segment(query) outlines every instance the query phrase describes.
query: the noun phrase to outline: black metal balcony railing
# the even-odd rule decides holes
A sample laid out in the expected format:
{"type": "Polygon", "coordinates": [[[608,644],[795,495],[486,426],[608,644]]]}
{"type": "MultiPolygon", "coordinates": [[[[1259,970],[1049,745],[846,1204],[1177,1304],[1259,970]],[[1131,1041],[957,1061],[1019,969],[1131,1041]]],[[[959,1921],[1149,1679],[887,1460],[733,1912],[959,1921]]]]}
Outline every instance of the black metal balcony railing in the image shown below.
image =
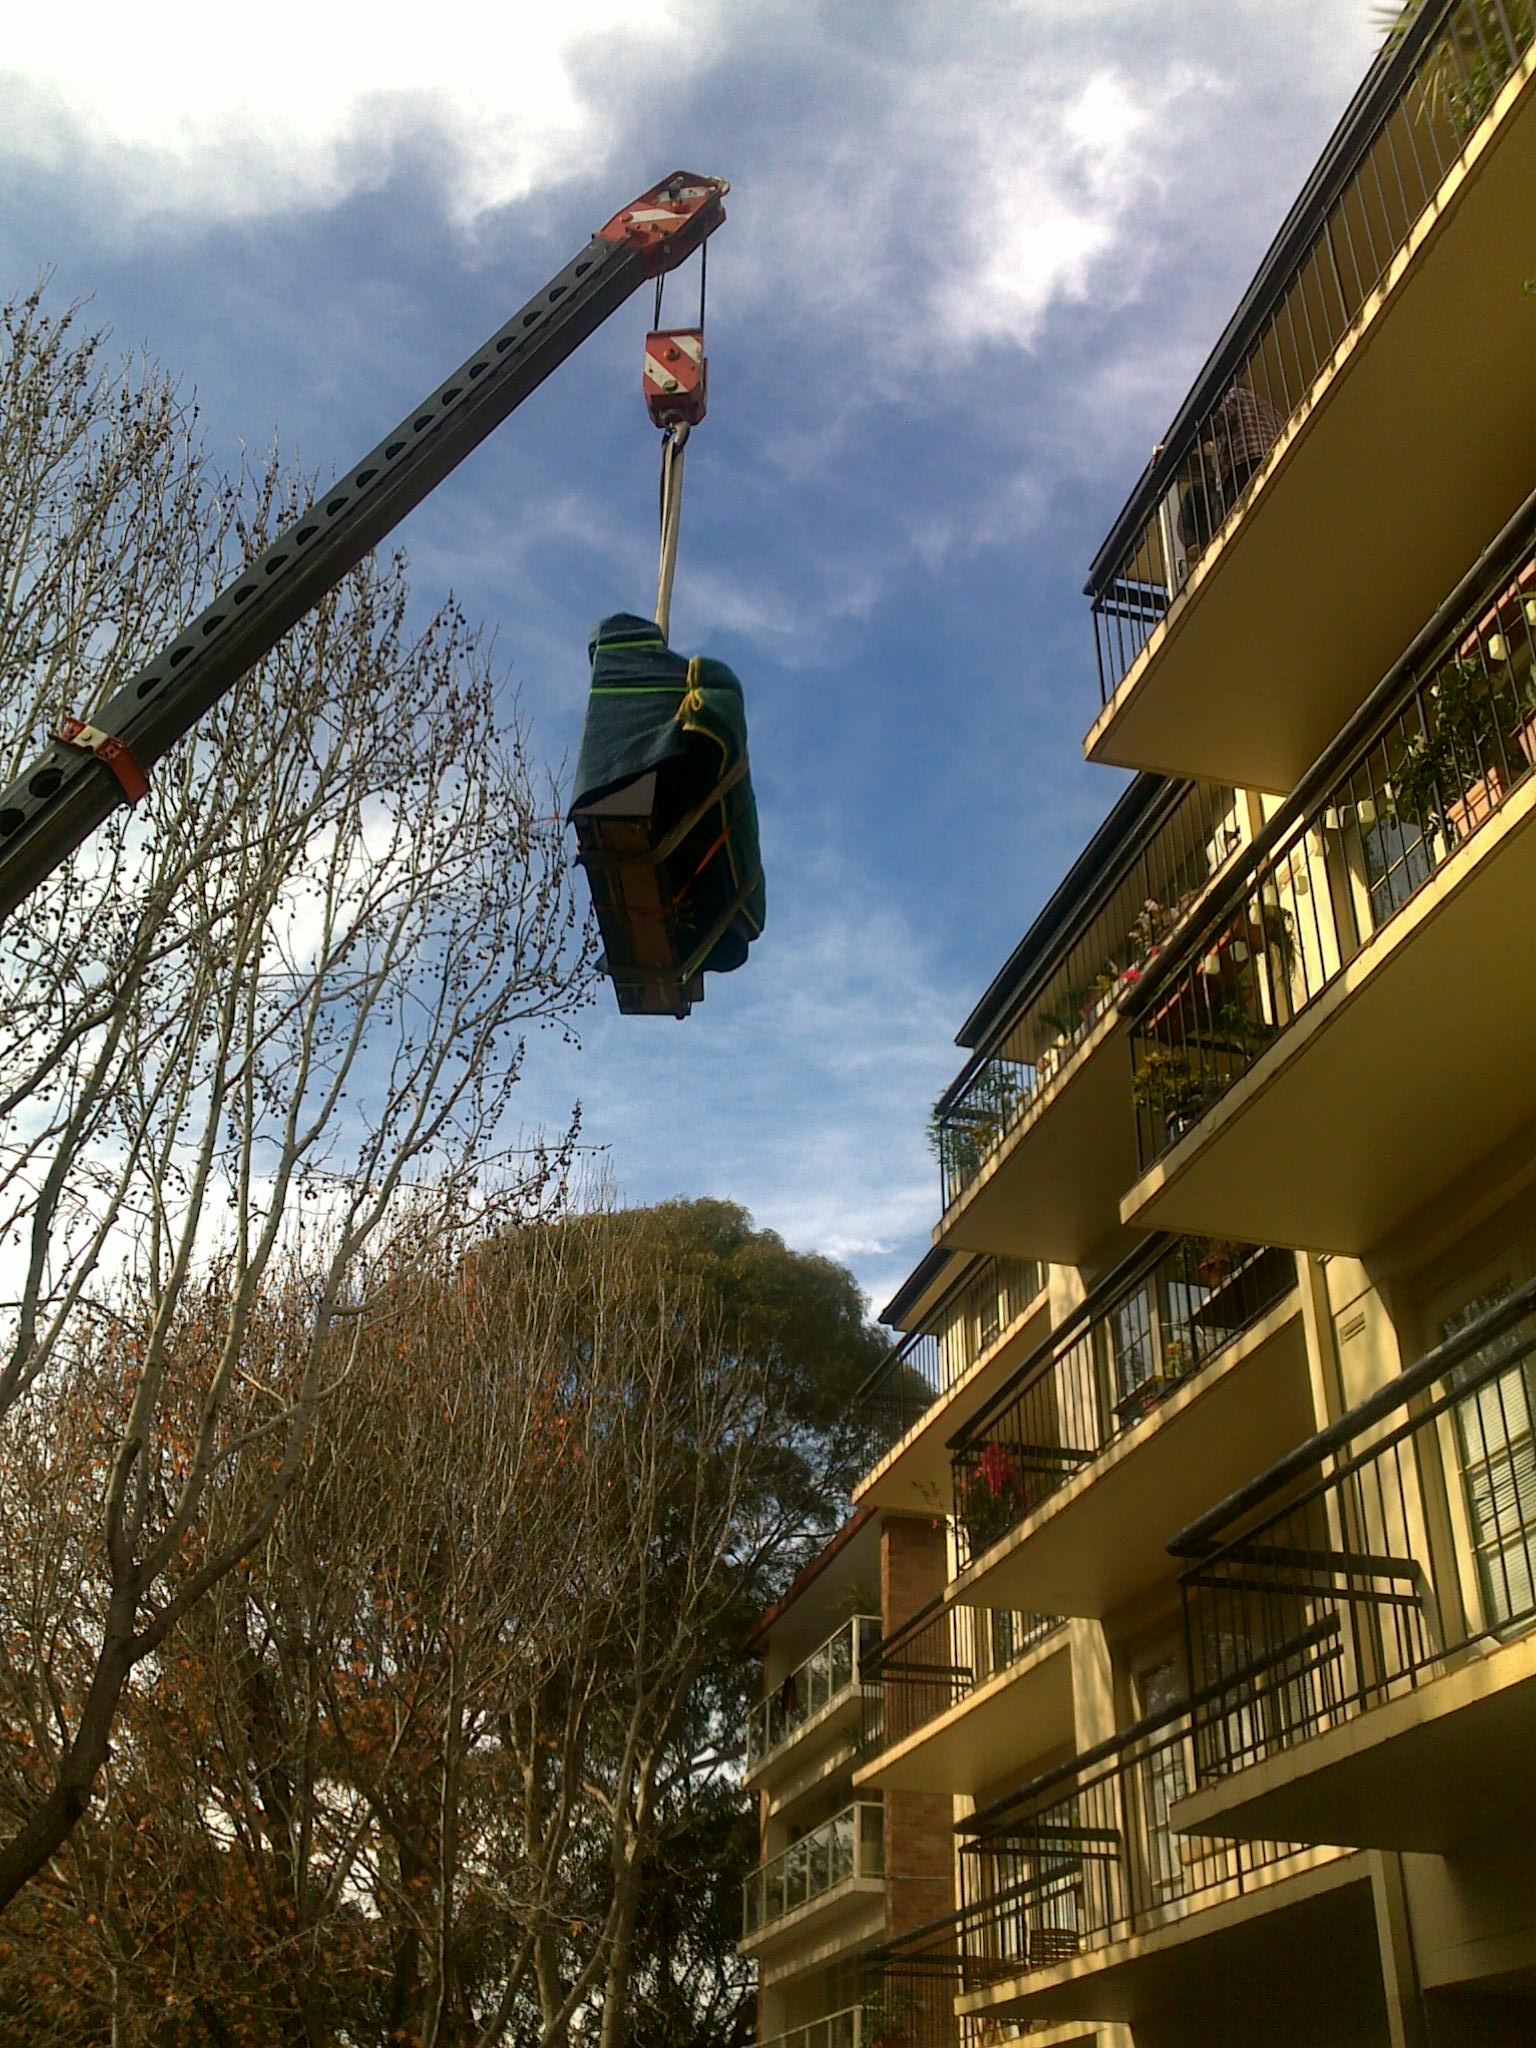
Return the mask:
{"type": "Polygon", "coordinates": [[[898,1343],[857,1391],[854,1402],[884,1449],[898,1442],[945,1392],[998,1341],[1038,1297],[1045,1284],[1045,1268],[1034,1260],[989,1257],[967,1275],[963,1283],[941,1302],[923,1328],[898,1343]]]}
{"type": "Polygon", "coordinates": [[[1133,1095],[1142,1168],[1164,1153],[1346,968],[1474,832],[1495,815],[1536,764],[1536,502],[1533,497],[1459,590],[1449,625],[1437,620],[1389,675],[1122,1007],[1132,1018],[1133,1095]]]}
{"type": "Polygon", "coordinates": [[[885,1638],[864,1660],[864,1698],[861,1752],[866,1759],[896,1745],[965,1698],[988,1679],[1010,1668],[1060,1625],[1060,1617],[947,1605],[941,1593],[885,1638]]]}
{"type": "Polygon", "coordinates": [[[1295,1286],[1295,1257],[1290,1251],[1205,1238],[1159,1238],[1112,1272],[951,1442],[954,1502],[960,1563],[974,1561],[1276,1305],[1295,1286]]]}
{"type": "Polygon", "coordinates": [[[964,1942],[974,1968],[982,1977],[1018,1976],[1059,1963],[1265,1881],[1272,1867],[1296,1851],[1285,1845],[1179,1836],[1171,1829],[1171,1809],[1193,1784],[1190,1706],[1185,1700],[1118,1734],[1110,1741],[1041,1776],[1019,1792],[960,1823],[964,1942]]]}
{"type": "Polygon", "coordinates": [[[1102,1018],[1156,961],[1170,937],[1243,841],[1234,792],[1226,786],[1171,783],[1144,823],[1146,835],[1086,901],[1071,931],[1052,954],[1049,967],[1022,996],[985,1054],[974,1060],[938,1102],[933,1125],[946,1209],[976,1178],[1040,1092],[1062,1071],[1102,1018]]]}
{"type": "MultiPolygon", "coordinates": [[[[881,2020],[880,2040],[900,2042],[902,2048],[994,2048],[997,2041],[1029,2030],[1025,2026],[954,2015],[955,1997],[980,1988],[1006,1974],[970,1959],[967,1936],[972,1916],[954,1912],[909,1931],[866,1953],[864,1960],[876,1987],[872,1998],[881,2020]]],[[[875,2048],[876,2032],[866,2024],[863,2048],[875,2048]]]]}
{"type": "Polygon", "coordinates": [[[1187,1636],[1203,1702],[1197,1717],[1198,1776],[1217,1779],[1415,1688],[1449,1669],[1472,1645],[1493,1643],[1536,1625],[1536,1287],[1534,1281],[1506,1296],[1381,1390],[1175,1538],[1169,1549],[1192,1562],[1183,1576],[1187,1636]]]}
{"type": "Polygon", "coordinates": [[[1253,285],[1100,551],[1089,576],[1102,701],[1107,704],[1214,537],[1240,518],[1256,474],[1390,270],[1466,142],[1536,37],[1534,0],[1426,0],[1381,55],[1267,256],[1253,285]]]}
{"type": "Polygon", "coordinates": [[[872,1457],[897,1443],[944,1393],[945,1381],[938,1337],[932,1330],[922,1329],[908,1335],[890,1351],[856,1391],[853,1404],[874,1438],[872,1457]]]}
{"type": "MultiPolygon", "coordinates": [[[[985,1963],[977,1933],[982,1915],[963,1909],[902,1933],[864,1956],[864,1961],[897,1996],[919,2001],[926,2010],[949,2014],[948,2030],[930,2036],[935,2048],[971,2048],[972,2043],[995,2040],[995,2021],[954,2020],[954,1999],[996,1983],[1010,1974],[1008,1967],[985,1963]]],[[[919,2047],[928,2048],[927,2039],[919,2047]]]]}

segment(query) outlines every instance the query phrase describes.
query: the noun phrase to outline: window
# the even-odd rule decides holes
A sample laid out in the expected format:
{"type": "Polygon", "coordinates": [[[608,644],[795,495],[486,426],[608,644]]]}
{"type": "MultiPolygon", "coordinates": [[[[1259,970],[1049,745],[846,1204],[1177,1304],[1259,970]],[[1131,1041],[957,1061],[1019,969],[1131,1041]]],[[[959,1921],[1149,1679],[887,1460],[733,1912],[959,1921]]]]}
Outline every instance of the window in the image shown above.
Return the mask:
{"type": "MultiPolygon", "coordinates": [[[[1179,1842],[1170,1825],[1171,1809],[1189,1788],[1184,1752],[1185,1738],[1177,1722],[1149,1737],[1149,1752],[1140,1763],[1139,1774],[1150,1903],[1158,1903],[1179,1896],[1184,1889],[1184,1872],[1179,1842]]],[[[1185,1697],[1175,1664],[1170,1658],[1139,1673],[1135,1681],[1141,1719],[1176,1706],[1185,1697]]]]}
{"type": "Polygon", "coordinates": [[[1150,1289],[1139,1289],[1114,1311],[1109,1327],[1113,1358],[1116,1399],[1121,1401],[1154,1374],[1156,1361],[1150,1289]]]}
{"type": "MultiPolygon", "coordinates": [[[[1486,1378],[1453,1407],[1457,1447],[1486,1625],[1497,1632],[1528,1623],[1536,1610],[1536,1391],[1529,1356],[1486,1378]]],[[[1518,1329],[1484,1346],[1457,1369],[1456,1381],[1473,1379],[1500,1355],[1515,1349],[1526,1337],[1518,1329]]],[[[1443,1322],[1441,1336],[1448,1337],[1465,1327],[1511,1291],[1507,1278],[1490,1292],[1476,1298],[1443,1322]]]]}
{"type": "Polygon", "coordinates": [[[1433,872],[1434,863],[1431,851],[1418,824],[1386,813],[1361,832],[1367,886],[1373,930],[1379,927],[1398,910],[1433,872]]]}

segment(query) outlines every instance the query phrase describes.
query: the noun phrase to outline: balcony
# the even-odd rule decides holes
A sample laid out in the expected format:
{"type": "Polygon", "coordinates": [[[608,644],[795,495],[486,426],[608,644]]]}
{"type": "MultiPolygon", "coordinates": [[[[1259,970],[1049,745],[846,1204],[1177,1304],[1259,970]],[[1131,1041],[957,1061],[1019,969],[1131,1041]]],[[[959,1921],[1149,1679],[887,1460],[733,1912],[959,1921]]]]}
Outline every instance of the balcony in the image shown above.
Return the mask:
{"type": "Polygon", "coordinates": [[[920,2017],[908,2034],[904,2029],[901,2046],[910,2038],[915,2048],[992,2048],[992,2044],[1018,2039],[1027,2040],[1031,2048],[1135,2048],[1128,2028],[1087,2021],[1044,2025],[1027,2021],[1017,2023],[989,2012],[978,2018],[956,2017],[955,2001],[1011,1975],[1008,1965],[989,1969],[968,1953],[975,1914],[953,1913],[897,1937],[870,1952],[866,1960],[877,1971],[896,2010],[915,2008],[920,2017]]]}
{"type": "Polygon", "coordinates": [[[889,1450],[853,1490],[858,1503],[931,1514],[934,1497],[948,1482],[948,1457],[943,1441],[955,1414],[955,1397],[963,1396],[967,1403],[987,1397],[1047,1314],[1045,1267],[1032,1260],[987,1257],[970,1265],[962,1280],[924,1318],[925,1328],[906,1337],[858,1390],[854,1404],[869,1421],[874,1438],[889,1450]]]}
{"type": "Polygon", "coordinates": [[[1141,1227],[1223,1231],[1334,1252],[1361,1254],[1536,1117],[1536,1075],[1529,1021],[1536,1008],[1536,950],[1525,939],[1536,890],[1536,550],[1536,501],[1531,502],[1463,584],[1122,1006],[1131,1020],[1141,1177],[1121,1202],[1122,1218],[1141,1227]]]}
{"type": "Polygon", "coordinates": [[[1096,841],[1089,876],[1076,867],[1039,921],[1050,939],[1014,986],[988,992],[986,1029],[974,1058],[936,1106],[934,1128],[945,1212],[934,1241],[948,1248],[1034,1257],[1054,1263],[1079,1264],[1113,1227],[1116,1201],[1134,1172],[1135,1156],[1126,1110],[1125,1056],[1105,1050],[1107,1040],[1123,1034],[1115,1000],[1144,975],[1246,837],[1232,790],[1150,782],[1133,787],[1096,841]]]}
{"type": "Polygon", "coordinates": [[[1020,1725],[1027,1725],[1037,1749],[1072,1736],[1072,1685],[1066,1641],[1058,1617],[948,1605],[940,1595],[879,1644],[867,1660],[861,1762],[854,1781],[861,1788],[967,1794],[1000,1779],[1016,1760],[1020,1725]]]}
{"type": "Polygon", "coordinates": [[[750,1708],[747,1726],[745,1783],[751,1786],[795,1747],[814,1736],[827,1740],[857,1727],[860,1718],[862,1661],[879,1641],[882,1626],[878,1617],[856,1616],[845,1622],[785,1678],[774,1691],[750,1708]]]}
{"type": "Polygon", "coordinates": [[[742,1953],[752,1953],[815,1917],[818,1923],[841,1903],[883,1891],[883,1805],[878,1802],[853,1804],[806,1834],[750,1874],[743,1884],[742,1953]]]}
{"type": "Polygon", "coordinates": [[[1280,1827],[1294,1839],[1446,1853],[1536,1824],[1536,1775],[1530,1740],[1536,1690],[1536,1286],[1529,1282],[1180,1536],[1171,1547],[1191,1561],[1183,1579],[1188,1638],[1196,1659],[1195,1781],[1173,1816],[1179,1827],[1242,1840],[1280,1827]]]}
{"type": "Polygon", "coordinates": [[[889,2033],[904,2048],[973,2048],[981,2039],[1014,2037],[1016,2030],[1010,2027],[980,2035],[957,2019],[954,2008],[956,1995],[986,1980],[965,1962],[962,1915],[949,1914],[871,1949],[865,1959],[879,1986],[878,1999],[882,2013],[889,2012],[897,2023],[889,2033]]]}
{"type": "Polygon", "coordinates": [[[1160,1239],[1123,1261],[952,1440],[952,1484],[963,1597],[991,1604],[1091,1617],[1109,1613],[1166,1573],[1162,1547],[1189,1502],[1208,1502],[1213,1485],[1237,1485],[1312,1425],[1313,1409],[1291,1252],[1213,1239],[1160,1239]]]}
{"type": "Polygon", "coordinates": [[[1536,378],[1536,331],[1508,239],[1536,184],[1536,9],[1531,0],[1430,0],[1372,68],[1167,436],[1095,560],[1090,579],[1103,708],[1086,741],[1090,759],[1288,792],[1416,626],[1425,589],[1447,589],[1528,489],[1536,466],[1536,414],[1525,400],[1536,378]]]}
{"type": "Polygon", "coordinates": [[[759,2048],[873,2048],[875,2036],[864,2024],[865,2007],[852,2006],[774,2037],[759,2048]]]}
{"type": "MultiPolygon", "coordinates": [[[[1352,2000],[1352,1967],[1368,1982],[1375,1935],[1369,1881],[1354,1859],[1269,1841],[1211,1842],[1180,1837],[1169,1816],[1194,1775],[1189,1704],[1185,1702],[1150,1717],[1036,1779],[1020,1791],[960,1823],[963,1906],[959,1933],[973,1990],[960,2001],[961,2013],[1026,2019],[1136,2021],[1144,2012],[1201,2011],[1221,1986],[1267,2010],[1263,1981],[1279,1971],[1309,1976],[1307,1956],[1316,1954],[1313,2000],[1327,1980],[1331,2020],[1352,2000]]],[[[1357,2038],[1341,2025],[1338,2039],[1357,2038]]]]}

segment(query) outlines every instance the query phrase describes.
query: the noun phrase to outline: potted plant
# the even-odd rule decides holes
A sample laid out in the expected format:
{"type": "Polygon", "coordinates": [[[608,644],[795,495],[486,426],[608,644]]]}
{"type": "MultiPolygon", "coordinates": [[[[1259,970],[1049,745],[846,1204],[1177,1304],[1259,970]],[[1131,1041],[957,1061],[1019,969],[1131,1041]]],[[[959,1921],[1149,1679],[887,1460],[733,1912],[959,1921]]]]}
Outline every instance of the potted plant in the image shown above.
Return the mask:
{"type": "Polygon", "coordinates": [[[1246,1062],[1263,1049],[1273,1035],[1273,1028],[1255,1013],[1255,992],[1245,979],[1211,1008],[1210,1023],[1212,1035],[1225,1049],[1236,1054],[1246,1062]]]}
{"type": "Polygon", "coordinates": [[[1164,905],[1155,897],[1148,897],[1144,902],[1127,936],[1137,968],[1143,968],[1159,955],[1163,941],[1177,922],[1178,908],[1164,905]]]}
{"type": "Polygon", "coordinates": [[[960,1518],[965,1528],[970,1555],[974,1559],[1016,1525],[1029,1507],[1016,1453],[1003,1443],[991,1439],[984,1445],[967,1480],[959,1502],[960,1518]]]}
{"type": "Polygon", "coordinates": [[[867,1991],[860,2003],[860,2028],[858,2048],[903,2048],[912,2039],[914,2015],[910,1998],[886,1985],[880,1985],[867,1991]]]}
{"type": "Polygon", "coordinates": [[[1198,1364],[1198,1355],[1193,1337],[1182,1333],[1169,1333],[1163,1338],[1157,1370],[1146,1374],[1128,1387],[1113,1409],[1121,1425],[1128,1425],[1142,1418],[1173,1392],[1198,1364]]]}
{"type": "Polygon", "coordinates": [[[1009,1129],[1032,1091],[1024,1072],[999,1061],[981,1069],[973,1080],[969,1092],[943,1110],[942,1095],[931,1110],[928,1129],[930,1146],[944,1168],[962,1183],[974,1178],[1009,1129]]]}
{"type": "MultiPolygon", "coordinates": [[[[1504,36],[1499,0],[1476,0],[1458,11],[1432,47],[1416,117],[1421,121],[1447,121],[1460,141],[1465,139],[1481,120],[1513,66],[1504,36]]],[[[1377,22],[1385,31],[1385,46],[1392,49],[1409,29],[1420,10],[1421,0],[1392,0],[1376,9],[1377,22]]]]}
{"type": "Polygon", "coordinates": [[[1197,1251],[1196,1272],[1201,1283],[1212,1290],[1224,1284],[1230,1276],[1238,1256],[1237,1246],[1232,1240],[1225,1238],[1207,1238],[1200,1241],[1197,1251]]]}
{"type": "Polygon", "coordinates": [[[1279,883],[1267,883],[1250,910],[1250,928],[1260,936],[1264,945],[1278,954],[1284,970],[1288,975],[1295,961],[1295,914],[1281,901],[1279,883]]]}
{"type": "Polygon", "coordinates": [[[1188,1376],[1198,1361],[1193,1339],[1188,1334],[1176,1333],[1164,1337],[1162,1349],[1162,1378],[1175,1384],[1188,1376]]]}
{"type": "Polygon", "coordinates": [[[1132,1098],[1137,1107],[1162,1118],[1170,1141],[1184,1131],[1213,1092],[1210,1078],[1198,1070],[1191,1058],[1182,1050],[1154,1043],[1145,1048],[1132,1080],[1132,1098]]]}
{"type": "Polygon", "coordinates": [[[1478,660],[1458,660],[1444,665],[1422,694],[1422,727],[1407,736],[1392,769],[1390,807],[1394,816],[1420,828],[1434,824],[1452,846],[1492,812],[1505,792],[1505,765],[1521,754],[1528,764],[1536,750],[1532,737],[1533,703],[1530,683],[1522,693],[1510,675],[1496,680],[1478,660]]]}
{"type": "Polygon", "coordinates": [[[1091,989],[1086,987],[1069,989],[1060,997],[1057,1006],[1039,1013],[1040,1024],[1053,1033],[1055,1048],[1060,1052],[1071,1045],[1097,1007],[1097,1000],[1091,989]]]}

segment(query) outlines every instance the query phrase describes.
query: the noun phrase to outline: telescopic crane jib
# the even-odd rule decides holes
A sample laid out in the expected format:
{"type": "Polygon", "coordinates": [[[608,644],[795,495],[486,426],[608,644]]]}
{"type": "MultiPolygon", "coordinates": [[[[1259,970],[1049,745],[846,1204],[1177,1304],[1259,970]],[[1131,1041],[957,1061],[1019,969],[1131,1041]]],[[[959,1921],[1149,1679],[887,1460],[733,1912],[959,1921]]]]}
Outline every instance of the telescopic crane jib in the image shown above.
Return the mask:
{"type": "Polygon", "coordinates": [[[583,250],[361,461],[296,520],[147,665],[85,719],[71,719],[26,770],[0,792],[0,918],[7,916],[119,805],[144,796],[152,768],[245,673],[646,281],[659,278],[685,260],[723,222],[726,181],[678,171],[647,191],[602,227],[583,250]]]}

